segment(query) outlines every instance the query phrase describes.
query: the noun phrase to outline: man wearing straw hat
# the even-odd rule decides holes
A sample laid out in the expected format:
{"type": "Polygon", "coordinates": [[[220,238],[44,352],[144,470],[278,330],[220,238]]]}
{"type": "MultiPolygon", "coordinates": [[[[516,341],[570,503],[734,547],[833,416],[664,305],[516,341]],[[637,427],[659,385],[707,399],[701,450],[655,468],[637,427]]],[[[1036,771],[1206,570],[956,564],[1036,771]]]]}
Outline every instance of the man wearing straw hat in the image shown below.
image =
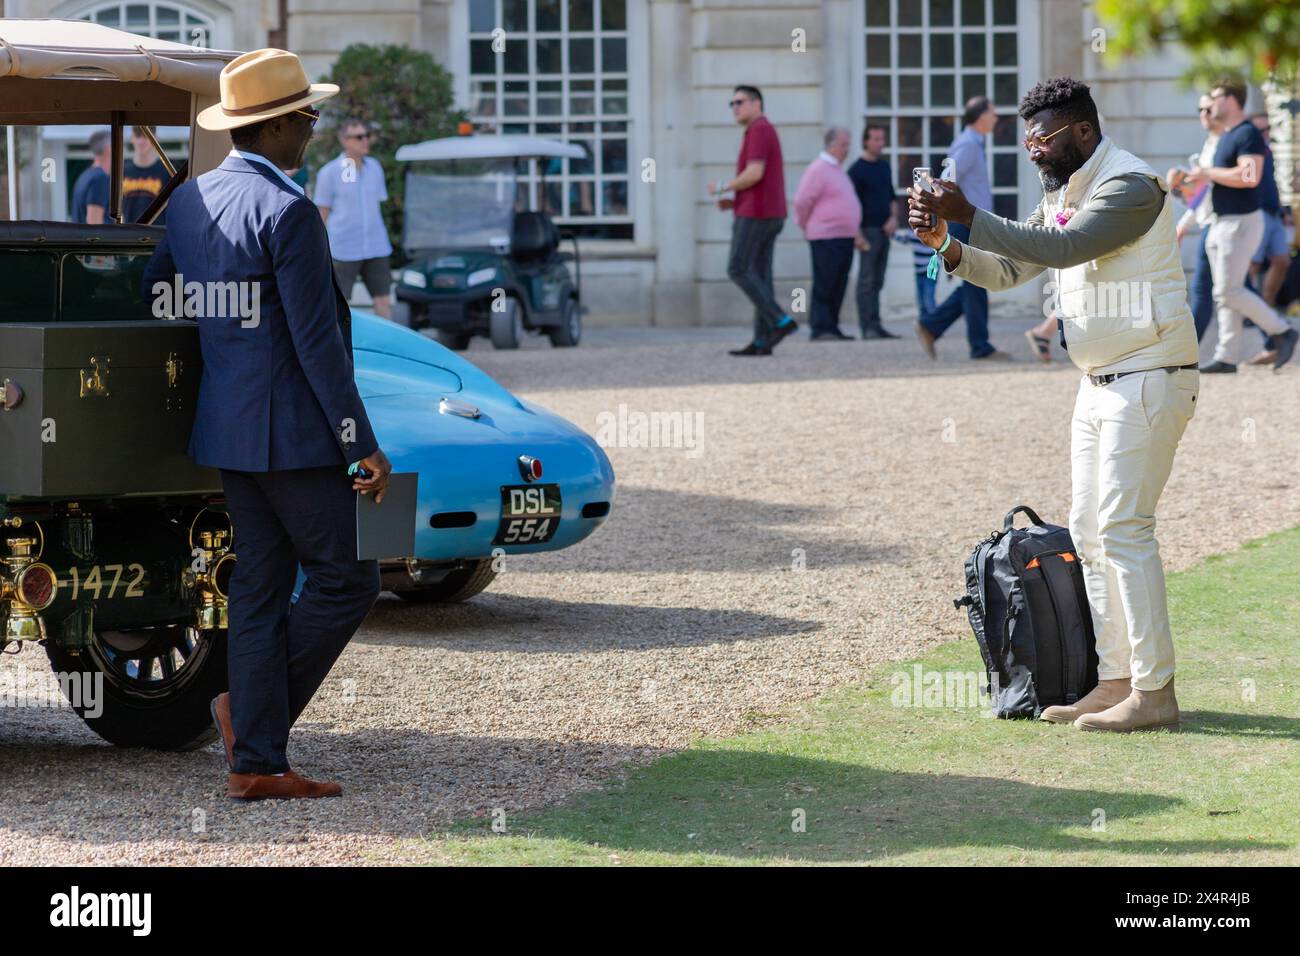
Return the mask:
{"type": "Polygon", "coordinates": [[[230,767],[228,796],[243,799],[337,796],[341,786],[307,779],[291,771],[286,755],[289,728],[301,714],[377,597],[380,587],[377,562],[357,559],[354,491],[383,496],[391,466],[378,445],[354,382],[349,308],[336,283],[325,228],[314,204],[284,172],[299,167],[318,115],[311,105],[339,92],[334,84],[310,84],[297,56],[281,50],[265,49],[242,55],[225,66],[220,77],[220,103],[200,112],[197,122],[207,130],[229,130],[234,148],[219,167],[179,187],[170,199],[167,231],[145,273],[146,295],[159,283],[228,288],[237,283],[241,307],[236,315],[197,315],[204,367],[189,452],[198,463],[220,469],[238,558],[229,589],[229,692],[214,699],[211,707],[230,767]],[[291,602],[299,565],[307,576],[296,603],[291,602]]]}

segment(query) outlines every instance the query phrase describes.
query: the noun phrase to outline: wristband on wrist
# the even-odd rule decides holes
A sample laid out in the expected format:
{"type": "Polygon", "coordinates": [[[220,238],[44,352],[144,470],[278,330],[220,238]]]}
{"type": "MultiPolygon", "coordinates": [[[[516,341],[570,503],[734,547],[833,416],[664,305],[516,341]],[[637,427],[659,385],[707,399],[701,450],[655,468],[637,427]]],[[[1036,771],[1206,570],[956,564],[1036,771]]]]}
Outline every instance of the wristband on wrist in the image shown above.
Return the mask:
{"type": "Polygon", "coordinates": [[[952,240],[952,236],[950,232],[945,238],[943,243],[932,255],[927,267],[927,277],[932,280],[936,280],[939,272],[941,255],[949,246],[952,240]]]}

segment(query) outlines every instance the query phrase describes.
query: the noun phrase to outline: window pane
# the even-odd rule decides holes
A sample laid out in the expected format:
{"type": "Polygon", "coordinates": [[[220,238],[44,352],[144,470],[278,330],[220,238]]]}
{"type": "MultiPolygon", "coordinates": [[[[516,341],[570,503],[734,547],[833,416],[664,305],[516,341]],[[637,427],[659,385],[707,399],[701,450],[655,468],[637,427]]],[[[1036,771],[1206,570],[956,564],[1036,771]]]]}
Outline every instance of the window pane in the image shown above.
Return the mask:
{"type": "Polygon", "coordinates": [[[541,199],[542,211],[553,216],[563,214],[562,201],[562,184],[548,179],[544,184],[541,199]]]}
{"type": "Polygon", "coordinates": [[[569,18],[568,29],[574,31],[587,31],[593,29],[594,18],[592,0],[568,0],[569,18]]]}
{"type": "Polygon", "coordinates": [[[995,214],[1001,217],[1014,220],[1018,220],[1018,203],[1017,196],[1013,194],[1006,194],[1002,195],[995,195],[993,205],[995,214]]]}
{"type": "Polygon", "coordinates": [[[130,5],[126,7],[126,26],[128,29],[135,28],[140,29],[147,33],[149,22],[149,9],[147,5],[130,5]]]}
{"type": "Polygon", "coordinates": [[[591,81],[575,82],[571,84],[570,107],[570,113],[577,115],[592,115],[595,110],[595,98],[591,88],[591,81]]]}
{"type": "Polygon", "coordinates": [[[536,6],[535,11],[537,31],[554,31],[558,32],[561,28],[561,11],[560,0],[535,0],[536,6]]]}
{"type": "Polygon", "coordinates": [[[890,0],[866,0],[866,27],[887,27],[891,25],[890,16],[890,0]]]}
{"type": "Polygon", "coordinates": [[[961,18],[963,26],[976,26],[985,24],[985,0],[962,0],[961,7],[961,18]]]}
{"type": "Polygon", "coordinates": [[[950,34],[933,33],[930,37],[930,68],[941,68],[954,66],[954,37],[950,34]]]}
{"type": "Polygon", "coordinates": [[[921,26],[921,3],[914,0],[901,0],[898,4],[898,26],[921,26]]]}
{"type": "Polygon", "coordinates": [[[953,116],[930,117],[930,143],[931,147],[947,149],[955,138],[956,132],[956,120],[953,116]]]}
{"type": "Polygon", "coordinates": [[[95,15],[95,22],[117,28],[120,24],[120,8],[112,8],[98,11],[95,15]]]}
{"type": "Polygon", "coordinates": [[[521,39],[506,39],[504,55],[504,70],[508,73],[517,73],[524,74],[529,73],[528,41],[521,39]]]}
{"type": "Polygon", "coordinates": [[[890,36],[886,34],[868,34],[866,40],[866,67],[871,68],[887,68],[891,67],[890,48],[890,36]]]}
{"type": "Polygon", "coordinates": [[[963,34],[962,39],[962,67],[980,67],[986,65],[985,48],[985,38],[983,34],[963,34]]]}
{"type": "Polygon", "coordinates": [[[955,77],[948,74],[936,74],[931,76],[931,105],[938,107],[948,107],[955,106],[955,77]]]}
{"type": "Polygon", "coordinates": [[[892,107],[892,98],[890,86],[890,76],[871,75],[867,77],[867,107],[892,107]]]}
{"type": "Polygon", "coordinates": [[[502,12],[503,20],[502,27],[509,32],[522,33],[528,31],[528,7],[527,0],[502,0],[502,12]]]}
{"type": "Polygon", "coordinates": [[[562,39],[537,39],[536,44],[536,71],[541,74],[557,74],[562,72],[562,39]]]}
{"type": "Polygon", "coordinates": [[[964,103],[973,97],[988,95],[986,78],[984,74],[964,74],[962,81],[962,102],[964,103]]]}
{"type": "Polygon", "coordinates": [[[160,30],[155,33],[156,38],[161,40],[175,42],[182,42],[181,35],[177,30],[160,30]]]}
{"type": "Polygon", "coordinates": [[[470,0],[470,32],[490,32],[495,26],[494,0],[470,0]]]}
{"type": "Polygon", "coordinates": [[[570,59],[569,70],[573,73],[592,73],[594,69],[594,40],[588,39],[569,39],[569,55],[570,59]]]}
{"type": "Polygon", "coordinates": [[[569,216],[589,216],[595,214],[594,201],[594,182],[590,180],[571,182],[569,188],[569,216]]]}
{"type": "Polygon", "coordinates": [[[995,66],[1017,66],[1017,38],[1015,33],[995,33],[993,37],[993,62],[995,66]]]}
{"type": "Polygon", "coordinates": [[[999,25],[1012,25],[1016,24],[1016,0],[993,0],[993,23],[999,25]]]}
{"type": "Polygon", "coordinates": [[[953,0],[931,0],[930,9],[930,26],[953,26],[954,7],[953,0]]]}
{"type": "Polygon", "coordinates": [[[496,70],[496,57],[491,48],[492,40],[470,40],[470,69],[473,74],[494,74],[496,70]]]}
{"type": "Polygon", "coordinates": [[[614,173],[625,173],[627,169],[627,145],[625,140],[617,139],[607,139],[602,142],[602,172],[607,174],[614,173]]]}
{"type": "Polygon", "coordinates": [[[993,187],[1014,187],[1017,183],[1017,170],[1018,156],[1013,153],[995,153],[993,157],[993,187]]]}
{"type": "Polygon", "coordinates": [[[602,98],[602,113],[607,114],[619,115],[628,113],[626,94],[621,92],[611,92],[607,89],[602,98]]]}
{"type": "Polygon", "coordinates": [[[901,75],[899,79],[899,106],[923,106],[923,77],[919,75],[901,75]]]}
{"type": "Polygon", "coordinates": [[[601,0],[601,30],[623,30],[627,29],[626,16],[626,0],[601,0]]]}
{"type": "Polygon", "coordinates": [[[180,24],[180,12],[178,9],[159,5],[155,9],[155,21],[158,26],[169,25],[175,26],[180,24]]]}
{"type": "Polygon", "coordinates": [[[898,146],[903,147],[922,147],[922,117],[898,117],[898,146]]]}
{"type": "Polygon", "coordinates": [[[993,143],[997,146],[1019,145],[1018,132],[1018,117],[1014,114],[1009,115],[1002,115],[997,119],[993,134],[993,143]]]}
{"type": "Polygon", "coordinates": [[[912,184],[912,172],[913,168],[924,165],[923,155],[916,153],[902,153],[897,156],[898,165],[897,188],[902,189],[910,188],[912,184]]]}
{"type": "Polygon", "coordinates": [[[899,67],[919,67],[923,66],[922,39],[921,34],[900,34],[898,37],[899,67]]]}
{"type": "Polygon", "coordinates": [[[627,68],[626,55],[626,38],[603,38],[602,42],[602,72],[626,72],[627,68]]]}
{"type": "Polygon", "coordinates": [[[1013,73],[999,73],[994,76],[994,102],[999,105],[1014,106],[1018,105],[1017,76],[1013,73]]]}
{"type": "Polygon", "coordinates": [[[619,216],[627,215],[628,209],[628,185],[626,181],[605,181],[603,185],[603,215],[619,216]]]}

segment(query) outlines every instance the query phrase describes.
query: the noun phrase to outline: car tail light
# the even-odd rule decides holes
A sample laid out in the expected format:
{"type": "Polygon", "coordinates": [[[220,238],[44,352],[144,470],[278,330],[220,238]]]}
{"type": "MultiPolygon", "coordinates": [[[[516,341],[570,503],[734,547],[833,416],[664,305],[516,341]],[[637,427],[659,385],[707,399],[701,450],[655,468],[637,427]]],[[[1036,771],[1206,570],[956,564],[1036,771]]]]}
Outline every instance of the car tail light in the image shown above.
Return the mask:
{"type": "Polygon", "coordinates": [[[57,579],[53,570],[45,564],[36,563],[29,566],[20,573],[17,580],[17,592],[23,603],[37,611],[42,611],[53,602],[57,589],[57,579]]]}
{"type": "Polygon", "coordinates": [[[540,479],[543,474],[543,468],[541,460],[527,455],[521,455],[519,458],[519,465],[521,473],[524,479],[528,481],[535,481],[540,479]]]}

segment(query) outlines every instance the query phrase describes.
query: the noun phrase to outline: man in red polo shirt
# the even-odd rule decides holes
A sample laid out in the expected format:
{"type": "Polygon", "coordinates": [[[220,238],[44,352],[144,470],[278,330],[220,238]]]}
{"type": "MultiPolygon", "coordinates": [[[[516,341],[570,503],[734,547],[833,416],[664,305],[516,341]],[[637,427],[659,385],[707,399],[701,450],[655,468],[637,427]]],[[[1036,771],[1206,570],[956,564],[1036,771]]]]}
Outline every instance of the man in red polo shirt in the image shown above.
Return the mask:
{"type": "Polygon", "coordinates": [[[783,227],[787,212],[782,154],[777,132],[764,115],[762,97],[758,88],[743,85],[735,87],[729,106],[736,121],[745,128],[741,149],[736,164],[736,176],[728,182],[710,183],[710,194],[717,195],[734,191],[734,199],[718,198],[719,210],[734,209],[734,218],[727,275],[755,305],[754,340],[743,349],[731,350],[730,354],[742,356],[770,355],[774,346],[797,329],[797,324],[776,302],[772,280],[772,265],[775,240],[783,227]]]}

